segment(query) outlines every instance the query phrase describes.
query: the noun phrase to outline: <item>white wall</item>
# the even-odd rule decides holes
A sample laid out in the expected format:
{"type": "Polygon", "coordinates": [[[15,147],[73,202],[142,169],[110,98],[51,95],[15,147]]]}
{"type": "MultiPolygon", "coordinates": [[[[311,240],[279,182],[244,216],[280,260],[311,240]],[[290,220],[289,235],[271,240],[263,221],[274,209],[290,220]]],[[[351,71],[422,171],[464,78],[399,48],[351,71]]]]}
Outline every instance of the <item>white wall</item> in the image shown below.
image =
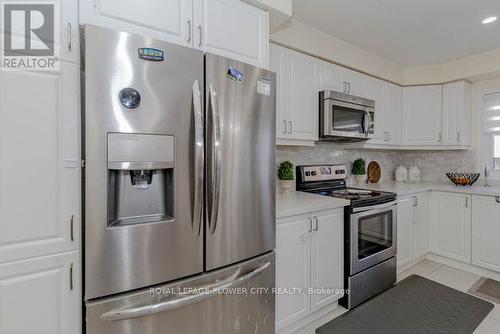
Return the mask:
{"type": "Polygon", "coordinates": [[[302,23],[292,19],[287,27],[270,35],[270,41],[288,47],[349,67],[399,84],[403,83],[403,67],[400,65],[355,46],[302,23]]]}

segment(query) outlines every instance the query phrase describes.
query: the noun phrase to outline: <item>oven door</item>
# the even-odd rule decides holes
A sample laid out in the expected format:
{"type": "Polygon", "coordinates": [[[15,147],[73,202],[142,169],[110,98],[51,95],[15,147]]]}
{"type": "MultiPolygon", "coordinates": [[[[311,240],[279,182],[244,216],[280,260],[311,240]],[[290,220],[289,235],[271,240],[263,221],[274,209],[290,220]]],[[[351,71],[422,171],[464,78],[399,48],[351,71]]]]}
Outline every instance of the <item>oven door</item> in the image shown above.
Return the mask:
{"type": "Polygon", "coordinates": [[[353,208],[350,217],[350,274],[353,275],[369,268],[396,255],[397,235],[397,201],[367,207],[353,208]]]}
{"type": "Polygon", "coordinates": [[[373,137],[374,122],[374,109],[372,108],[333,99],[323,99],[323,113],[321,121],[322,123],[322,137],[342,137],[360,139],[369,139],[373,137]]]}

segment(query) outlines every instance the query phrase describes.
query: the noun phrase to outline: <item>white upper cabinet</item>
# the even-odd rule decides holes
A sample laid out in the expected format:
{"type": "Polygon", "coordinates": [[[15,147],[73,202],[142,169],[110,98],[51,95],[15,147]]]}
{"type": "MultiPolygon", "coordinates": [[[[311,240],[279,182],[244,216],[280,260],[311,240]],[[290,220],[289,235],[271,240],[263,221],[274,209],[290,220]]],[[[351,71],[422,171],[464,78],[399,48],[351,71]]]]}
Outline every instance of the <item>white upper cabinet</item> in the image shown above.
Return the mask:
{"type": "Polygon", "coordinates": [[[431,236],[431,251],[436,254],[444,256],[459,261],[471,263],[471,196],[466,194],[439,192],[432,192],[431,236]]]}
{"type": "Polygon", "coordinates": [[[262,10],[237,0],[149,0],[146,5],[143,1],[127,0],[89,0],[80,2],[80,24],[92,24],[132,33],[186,46],[198,48],[213,53],[265,68],[268,68],[269,22],[268,13],[262,10]]]}
{"type": "Polygon", "coordinates": [[[337,65],[333,64],[323,61],[321,61],[320,68],[320,90],[332,90],[342,92],[346,92],[347,88],[344,73],[345,69],[337,65]]]}
{"type": "Polygon", "coordinates": [[[315,58],[290,50],[286,50],[287,54],[286,60],[287,66],[286,80],[287,82],[286,97],[287,121],[287,138],[298,140],[314,141],[318,139],[318,117],[319,112],[318,108],[319,102],[318,77],[319,68],[318,63],[315,58]]]}
{"type": "Polygon", "coordinates": [[[468,146],[470,143],[470,133],[472,90],[471,85],[466,82],[462,81],[443,85],[443,112],[442,116],[443,122],[443,145],[459,145],[468,146]]]}
{"type": "Polygon", "coordinates": [[[80,144],[79,81],[80,69],[78,64],[62,62],[60,71],[42,72],[21,72],[1,71],[0,76],[0,157],[0,263],[26,258],[70,250],[79,249],[80,229],[80,144]]]}
{"type": "Polygon", "coordinates": [[[80,255],[79,251],[4,264],[0,264],[0,334],[24,334],[39,333],[62,334],[80,334],[82,326],[81,300],[81,278],[80,255]]]}
{"type": "Polygon", "coordinates": [[[150,37],[178,44],[189,46],[193,45],[194,24],[193,19],[193,0],[148,0],[146,5],[145,1],[126,0],[85,0],[80,2],[80,24],[91,24],[103,26],[113,29],[150,37]]]}
{"type": "Polygon", "coordinates": [[[430,145],[440,145],[442,137],[441,130],[442,85],[430,85],[428,86],[415,86],[403,88],[403,104],[402,123],[403,145],[423,146],[430,145]]]}
{"type": "Polygon", "coordinates": [[[500,272],[500,243],[497,238],[500,236],[500,226],[499,222],[500,212],[500,197],[473,196],[472,208],[473,212],[472,239],[472,263],[475,265],[500,272]]]}
{"type": "Polygon", "coordinates": [[[369,77],[361,73],[352,70],[344,69],[344,75],[345,81],[347,85],[347,93],[353,95],[361,97],[365,97],[366,95],[365,91],[366,81],[369,77]]]}
{"type": "Polygon", "coordinates": [[[276,73],[276,132],[277,138],[286,138],[287,132],[287,117],[285,105],[286,101],[285,99],[286,93],[286,50],[283,48],[274,44],[270,44],[269,61],[269,69],[276,73]]]}
{"type": "Polygon", "coordinates": [[[205,51],[231,58],[265,68],[268,68],[269,22],[268,13],[262,10],[238,0],[196,0],[195,5],[195,19],[196,25],[195,42],[195,46],[205,51]]]}
{"type": "Polygon", "coordinates": [[[386,86],[384,81],[375,78],[371,78],[366,81],[366,97],[375,101],[375,120],[374,132],[375,130],[374,138],[370,140],[370,142],[377,143],[383,143],[387,142],[389,137],[388,135],[387,124],[389,120],[388,109],[386,98],[386,86]]]}
{"type": "MultiPolygon", "coordinates": [[[[393,145],[400,145],[402,141],[401,119],[402,113],[402,87],[391,83],[385,83],[385,94],[384,113],[384,127],[386,134],[386,143],[393,145]]],[[[375,115],[376,119],[379,110],[376,105],[376,109],[375,115]]]]}
{"type": "Polygon", "coordinates": [[[60,36],[61,40],[60,47],[60,56],[61,60],[69,61],[79,63],[80,59],[79,38],[78,6],[78,0],[62,0],[60,3],[60,36]]]}

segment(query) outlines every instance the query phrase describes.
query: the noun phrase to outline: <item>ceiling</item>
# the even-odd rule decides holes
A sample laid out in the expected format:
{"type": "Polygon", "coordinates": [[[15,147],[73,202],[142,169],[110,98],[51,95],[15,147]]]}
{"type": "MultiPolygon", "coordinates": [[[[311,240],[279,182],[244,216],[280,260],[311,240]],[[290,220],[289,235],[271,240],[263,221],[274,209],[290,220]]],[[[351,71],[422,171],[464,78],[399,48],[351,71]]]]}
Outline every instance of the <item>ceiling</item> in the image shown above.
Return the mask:
{"type": "Polygon", "coordinates": [[[293,18],[366,50],[406,66],[434,64],[442,63],[500,47],[500,0],[293,0],[293,18]],[[489,25],[482,25],[482,20],[490,16],[498,16],[499,20],[489,25]]]}

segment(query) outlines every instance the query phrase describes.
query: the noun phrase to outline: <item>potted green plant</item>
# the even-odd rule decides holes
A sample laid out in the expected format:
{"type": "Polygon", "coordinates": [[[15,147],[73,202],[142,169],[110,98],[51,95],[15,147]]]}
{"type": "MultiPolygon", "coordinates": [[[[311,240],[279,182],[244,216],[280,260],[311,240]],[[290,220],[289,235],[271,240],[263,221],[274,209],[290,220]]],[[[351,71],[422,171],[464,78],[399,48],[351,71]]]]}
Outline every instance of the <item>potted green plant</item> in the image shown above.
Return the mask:
{"type": "Polygon", "coordinates": [[[356,184],[357,183],[363,183],[366,179],[366,163],[364,159],[360,158],[357,158],[353,163],[352,169],[352,173],[355,177],[356,184]]]}
{"type": "Polygon", "coordinates": [[[293,186],[294,174],[294,166],[292,162],[287,160],[281,162],[278,169],[279,189],[280,193],[283,193],[290,192],[293,186]]]}

